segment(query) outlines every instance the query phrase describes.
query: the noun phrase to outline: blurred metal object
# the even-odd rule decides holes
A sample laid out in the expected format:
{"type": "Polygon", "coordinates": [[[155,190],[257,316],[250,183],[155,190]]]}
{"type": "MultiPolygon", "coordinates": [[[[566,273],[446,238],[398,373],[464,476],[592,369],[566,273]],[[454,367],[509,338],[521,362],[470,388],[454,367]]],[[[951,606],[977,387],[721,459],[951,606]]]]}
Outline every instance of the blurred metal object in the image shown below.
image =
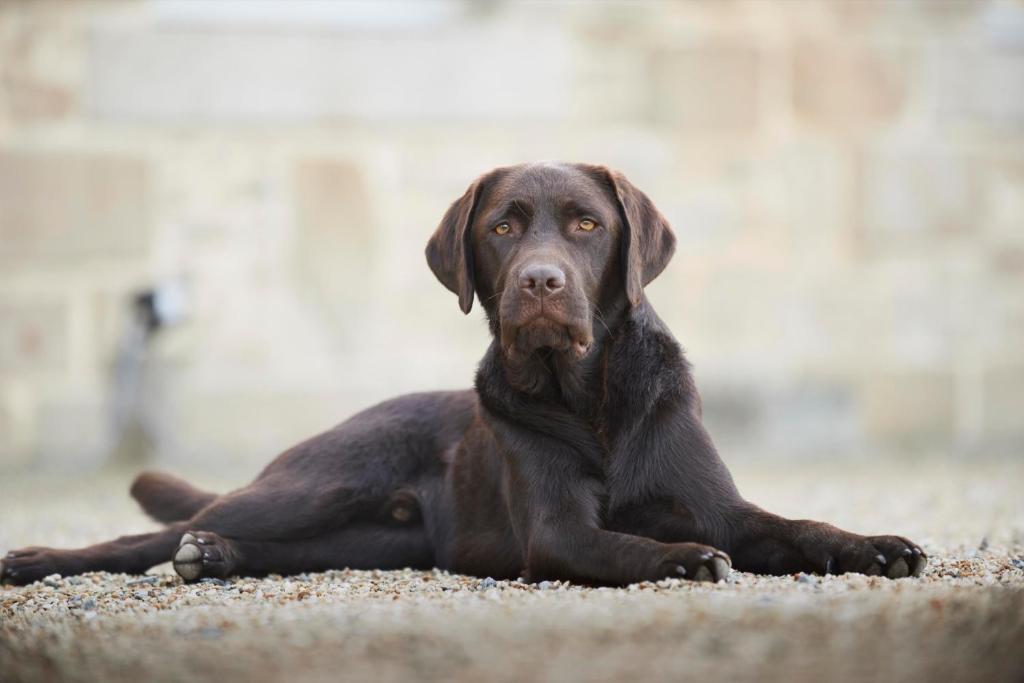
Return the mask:
{"type": "Polygon", "coordinates": [[[143,389],[154,341],[162,330],[181,324],[188,318],[187,292],[183,282],[171,280],[136,293],[130,301],[130,312],[119,341],[114,363],[112,397],[113,435],[110,461],[121,463],[129,462],[136,463],[147,460],[159,438],[152,416],[154,412],[143,389]]]}

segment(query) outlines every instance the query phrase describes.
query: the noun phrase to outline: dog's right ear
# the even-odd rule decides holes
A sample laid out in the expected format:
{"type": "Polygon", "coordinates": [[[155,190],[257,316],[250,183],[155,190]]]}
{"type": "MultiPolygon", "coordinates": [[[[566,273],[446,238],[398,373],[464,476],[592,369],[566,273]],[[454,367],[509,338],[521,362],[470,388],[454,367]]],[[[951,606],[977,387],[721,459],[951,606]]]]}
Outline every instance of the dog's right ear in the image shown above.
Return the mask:
{"type": "Polygon", "coordinates": [[[426,249],[426,257],[429,266],[439,281],[458,296],[461,310],[468,315],[472,307],[475,291],[471,227],[484,179],[482,176],[472,184],[463,195],[450,206],[428,243],[426,249]]]}

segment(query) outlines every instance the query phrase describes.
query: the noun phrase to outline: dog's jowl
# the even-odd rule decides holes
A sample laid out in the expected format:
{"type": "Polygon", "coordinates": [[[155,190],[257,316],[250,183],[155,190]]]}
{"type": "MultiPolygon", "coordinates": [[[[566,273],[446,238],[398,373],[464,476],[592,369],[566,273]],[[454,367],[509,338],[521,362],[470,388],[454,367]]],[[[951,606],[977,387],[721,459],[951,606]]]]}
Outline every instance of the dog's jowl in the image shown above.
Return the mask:
{"type": "Polygon", "coordinates": [[[0,575],[5,582],[24,584],[53,573],[70,574],[88,571],[141,572],[170,558],[183,579],[354,568],[432,568],[499,578],[556,579],[615,585],[672,577],[716,581],[735,569],[770,574],[859,572],[896,578],[920,574],[928,560],[917,545],[899,536],[860,536],[820,522],[781,518],[742,498],[701,423],[700,400],[681,348],[644,295],[644,289],[669,263],[676,243],[672,230],[650,199],[620,174],[598,165],[541,163],[496,169],[478,178],[449,209],[426,246],[428,266],[468,314],[477,301],[486,315],[493,338],[480,363],[473,390],[405,395],[369,409],[281,454],[248,486],[221,496],[201,491],[169,475],[144,473],[130,492],[163,529],[75,550],[32,547],[4,555],[0,575]]]}

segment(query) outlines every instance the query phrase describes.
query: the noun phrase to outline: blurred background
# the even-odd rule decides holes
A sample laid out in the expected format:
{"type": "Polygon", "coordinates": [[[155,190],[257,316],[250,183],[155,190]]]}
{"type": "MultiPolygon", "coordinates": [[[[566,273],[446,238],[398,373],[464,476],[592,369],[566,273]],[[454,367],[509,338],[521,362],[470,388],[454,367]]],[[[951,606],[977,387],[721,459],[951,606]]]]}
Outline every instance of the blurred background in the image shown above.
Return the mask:
{"type": "Polygon", "coordinates": [[[1021,457],[1024,434],[1024,3],[990,1],[470,2],[38,1],[0,1],[0,469],[99,468],[112,462],[186,467],[242,464],[254,471],[282,449],[381,399],[409,391],[468,386],[488,338],[479,306],[467,318],[425,265],[422,248],[443,212],[477,175],[494,166],[545,158],[605,163],[625,172],[667,214],[679,238],[678,255],[648,294],[689,353],[705,403],[706,421],[725,458],[1021,457]]]}

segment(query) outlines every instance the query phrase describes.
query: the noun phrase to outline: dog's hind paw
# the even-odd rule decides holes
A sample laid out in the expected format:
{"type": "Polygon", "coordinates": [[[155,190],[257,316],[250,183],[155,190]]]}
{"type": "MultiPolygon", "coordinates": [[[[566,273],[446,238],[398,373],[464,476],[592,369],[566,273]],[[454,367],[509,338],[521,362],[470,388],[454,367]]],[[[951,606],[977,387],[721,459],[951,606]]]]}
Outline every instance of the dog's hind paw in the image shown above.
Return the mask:
{"type": "Polygon", "coordinates": [[[72,552],[42,547],[31,547],[9,552],[0,559],[0,585],[25,585],[53,574],[71,575],[78,573],[81,569],[72,552]]]}
{"type": "Polygon", "coordinates": [[[237,565],[238,558],[236,550],[230,541],[210,532],[190,532],[183,535],[172,557],[173,568],[178,575],[187,582],[197,581],[203,578],[224,578],[233,573],[237,565]]]}

